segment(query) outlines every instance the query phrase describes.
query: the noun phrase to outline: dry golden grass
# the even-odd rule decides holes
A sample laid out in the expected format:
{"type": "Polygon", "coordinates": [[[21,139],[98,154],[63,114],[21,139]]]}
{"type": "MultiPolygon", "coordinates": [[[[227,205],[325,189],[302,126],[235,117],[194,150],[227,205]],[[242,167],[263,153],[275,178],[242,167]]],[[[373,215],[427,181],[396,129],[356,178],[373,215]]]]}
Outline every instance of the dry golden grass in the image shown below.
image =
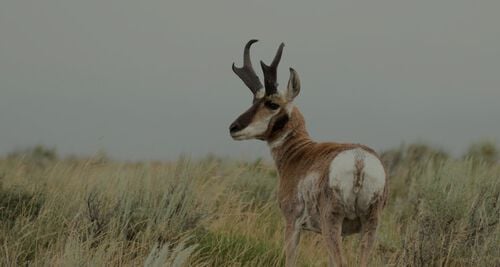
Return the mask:
{"type": "MultiPolygon", "coordinates": [[[[282,240],[283,222],[275,200],[276,174],[272,166],[258,161],[252,163],[209,157],[199,160],[181,158],[171,163],[124,163],[108,161],[104,158],[58,160],[54,157],[26,155],[17,155],[0,160],[0,266],[30,265],[48,266],[279,266],[283,264],[282,240]]],[[[475,158],[457,160],[424,146],[411,146],[384,153],[383,157],[390,173],[390,199],[384,213],[371,263],[372,266],[500,266],[500,166],[493,161],[484,162],[475,158]]],[[[327,255],[319,235],[304,234],[300,246],[299,265],[304,266],[327,266],[327,255]]],[[[351,266],[355,266],[358,255],[357,236],[345,238],[345,250],[351,266]]]]}

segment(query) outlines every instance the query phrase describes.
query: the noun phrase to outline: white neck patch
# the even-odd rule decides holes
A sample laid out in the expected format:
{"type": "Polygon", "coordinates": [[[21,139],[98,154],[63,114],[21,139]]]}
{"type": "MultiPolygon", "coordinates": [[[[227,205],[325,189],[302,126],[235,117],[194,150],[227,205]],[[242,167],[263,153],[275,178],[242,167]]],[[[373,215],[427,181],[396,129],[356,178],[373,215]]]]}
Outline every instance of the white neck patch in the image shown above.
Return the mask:
{"type": "Polygon", "coordinates": [[[268,143],[268,144],[271,150],[272,149],[276,148],[280,146],[284,143],[285,139],[287,138],[291,131],[288,131],[286,132],[275,140],[271,142],[268,143]]]}
{"type": "Polygon", "coordinates": [[[286,110],[288,115],[291,116],[294,106],[295,105],[291,102],[289,103],[287,103],[287,105],[285,107],[286,110]]]}

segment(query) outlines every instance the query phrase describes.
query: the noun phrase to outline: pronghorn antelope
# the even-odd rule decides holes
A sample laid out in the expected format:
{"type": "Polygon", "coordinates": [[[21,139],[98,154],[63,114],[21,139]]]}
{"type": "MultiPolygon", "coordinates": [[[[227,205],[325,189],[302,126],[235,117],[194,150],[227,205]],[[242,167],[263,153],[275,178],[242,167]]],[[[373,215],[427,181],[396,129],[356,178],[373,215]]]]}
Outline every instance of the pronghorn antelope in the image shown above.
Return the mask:
{"type": "Polygon", "coordinates": [[[261,62],[264,78],[264,87],[253,69],[250,58],[250,46],[258,40],[250,40],[244,48],[243,67],[238,68],[233,64],[232,69],[253,93],[253,102],[250,108],[237,118],[230,126],[230,134],[234,140],[259,139],[267,142],[279,173],[278,201],[286,222],[285,239],[286,266],[294,266],[296,262],[296,253],[301,230],[308,230],[321,234],[327,246],[330,265],[339,266],[347,266],[342,247],[342,236],[361,232],[361,251],[360,266],[367,266],[368,258],[374,242],[377,226],[388,192],[384,167],[377,155],[371,148],[357,144],[318,143],[311,140],[305,126],[305,121],[299,110],[292,102],[300,90],[300,81],[296,71],[290,67],[290,76],[287,88],[282,92],[278,92],[277,69],[282,54],[284,43],[280,45],[273,61],[269,66],[261,62]]]}

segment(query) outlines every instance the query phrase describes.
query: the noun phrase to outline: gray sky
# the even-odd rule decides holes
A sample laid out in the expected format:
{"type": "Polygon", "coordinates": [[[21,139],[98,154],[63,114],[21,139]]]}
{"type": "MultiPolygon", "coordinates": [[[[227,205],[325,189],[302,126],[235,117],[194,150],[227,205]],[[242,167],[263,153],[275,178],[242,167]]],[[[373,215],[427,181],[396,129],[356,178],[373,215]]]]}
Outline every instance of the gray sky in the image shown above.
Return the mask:
{"type": "Polygon", "coordinates": [[[500,141],[500,1],[441,0],[407,1],[238,1],[230,0],[201,1],[63,0],[6,0],[0,2],[0,154],[19,148],[37,144],[53,146],[62,154],[93,154],[102,149],[117,159],[174,159],[181,153],[196,156],[210,153],[246,158],[269,155],[266,145],[258,141],[233,142],[228,133],[228,126],[251,102],[251,93],[232,72],[230,66],[233,61],[240,65],[243,45],[252,37],[261,40],[253,47],[253,59],[257,69],[260,58],[269,63],[280,41],[286,44],[279,74],[280,85],[286,85],[289,66],[295,67],[301,78],[302,90],[296,101],[305,116],[311,135],[318,140],[365,143],[379,150],[397,146],[403,142],[425,141],[454,153],[462,153],[471,142],[483,139],[500,141]]]}

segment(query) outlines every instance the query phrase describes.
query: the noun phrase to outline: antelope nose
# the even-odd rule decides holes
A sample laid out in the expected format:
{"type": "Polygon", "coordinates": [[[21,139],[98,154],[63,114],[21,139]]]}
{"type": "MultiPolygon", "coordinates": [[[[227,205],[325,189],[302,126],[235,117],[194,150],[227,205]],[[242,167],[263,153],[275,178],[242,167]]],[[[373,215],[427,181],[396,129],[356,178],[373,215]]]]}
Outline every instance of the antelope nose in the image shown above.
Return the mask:
{"type": "Polygon", "coordinates": [[[229,131],[230,129],[230,133],[234,133],[240,131],[241,129],[241,125],[236,121],[234,122],[230,125],[229,131]]]}

